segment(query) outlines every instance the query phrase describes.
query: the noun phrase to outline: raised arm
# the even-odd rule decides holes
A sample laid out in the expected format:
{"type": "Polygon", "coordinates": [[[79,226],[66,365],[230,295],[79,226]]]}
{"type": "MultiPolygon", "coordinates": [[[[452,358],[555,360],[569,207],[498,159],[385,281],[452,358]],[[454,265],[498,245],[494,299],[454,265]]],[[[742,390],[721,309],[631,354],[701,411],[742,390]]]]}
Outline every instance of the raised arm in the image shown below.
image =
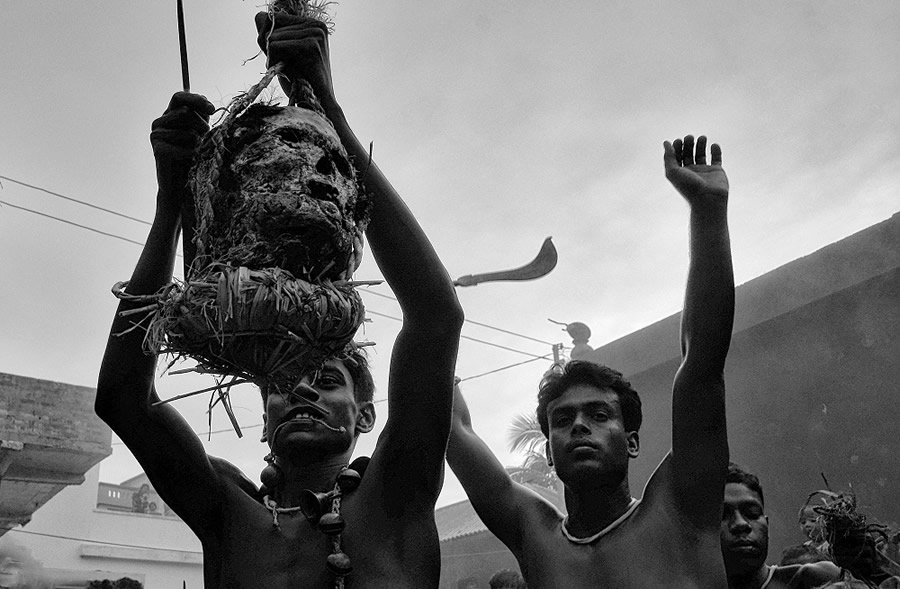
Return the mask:
{"type": "Polygon", "coordinates": [[[388,499],[409,505],[411,497],[426,499],[419,507],[431,510],[440,490],[444,456],[449,430],[454,369],[463,316],[451,279],[415,218],[352,131],[342,110],[335,99],[331,78],[326,27],[316,21],[278,15],[273,32],[269,15],[262,13],[257,17],[260,46],[268,52],[270,64],[283,63],[288,80],[301,77],[310,83],[355,165],[358,176],[373,198],[373,209],[366,233],[375,260],[398,299],[403,312],[403,326],[392,351],[389,385],[389,419],[369,468],[390,471],[380,476],[401,488],[389,489],[388,499]],[[410,485],[420,491],[410,495],[410,485]]]}
{"type": "Polygon", "coordinates": [[[665,175],[690,205],[690,260],[681,329],[682,363],[676,375],[673,390],[673,439],[672,443],[676,497],[686,514],[698,525],[718,526],[728,454],[725,408],[724,366],[730,342],[734,310],[734,283],[727,220],[728,181],[722,166],[721,149],[715,143],[711,147],[711,162],[706,161],[706,137],[700,136],[695,142],[691,135],[664,145],[665,175]]]}
{"type": "MultiPolygon", "coordinates": [[[[146,320],[147,312],[126,314],[147,304],[123,300],[117,309],[99,375],[95,411],[118,435],[142,465],[160,496],[203,538],[201,531],[209,532],[216,478],[202,445],[190,427],[170,405],[151,406],[158,399],[154,384],[156,357],[143,352],[144,329],[134,326],[146,320]]],[[[151,295],[170,282],[181,228],[181,207],[186,195],[186,183],[194,146],[199,138],[208,128],[208,119],[213,107],[204,97],[178,92],[172,99],[164,115],[153,123],[151,140],[156,160],[159,187],[155,218],[141,256],[125,290],[128,295],[151,295]]]]}
{"type": "Polygon", "coordinates": [[[487,445],[473,430],[470,413],[459,387],[455,386],[450,438],[447,450],[447,462],[462,485],[472,505],[483,522],[517,557],[521,554],[523,523],[528,521],[538,510],[549,511],[554,509],[537,495],[512,480],[506,470],[487,445]]]}

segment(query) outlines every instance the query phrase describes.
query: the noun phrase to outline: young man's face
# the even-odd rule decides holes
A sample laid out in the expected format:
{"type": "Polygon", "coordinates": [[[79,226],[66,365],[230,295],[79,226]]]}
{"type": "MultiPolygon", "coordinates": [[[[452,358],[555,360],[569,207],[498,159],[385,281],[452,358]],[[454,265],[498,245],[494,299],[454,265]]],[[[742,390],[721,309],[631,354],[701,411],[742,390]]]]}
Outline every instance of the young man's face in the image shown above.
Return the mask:
{"type": "Polygon", "coordinates": [[[639,445],[637,432],[627,432],[624,426],[618,395],[610,389],[602,389],[588,384],[578,384],[569,388],[558,398],[547,404],[548,432],[548,451],[558,475],[567,484],[581,482],[593,485],[617,485],[627,476],[628,461],[638,455],[639,445]]]}
{"type": "Polygon", "coordinates": [[[748,574],[756,570],[765,563],[768,550],[768,519],[764,513],[762,503],[758,495],[744,484],[728,482],[725,486],[723,509],[720,532],[721,546],[727,574],[731,576],[748,574]]]}
{"type": "Polygon", "coordinates": [[[317,374],[304,376],[299,386],[291,393],[269,392],[265,402],[265,419],[268,444],[278,456],[295,456],[302,459],[316,460],[326,455],[345,452],[353,447],[357,434],[369,432],[374,425],[374,407],[371,402],[357,403],[354,392],[354,382],[343,361],[329,360],[317,374]],[[307,400],[324,409],[325,413],[305,402],[307,400]]]}

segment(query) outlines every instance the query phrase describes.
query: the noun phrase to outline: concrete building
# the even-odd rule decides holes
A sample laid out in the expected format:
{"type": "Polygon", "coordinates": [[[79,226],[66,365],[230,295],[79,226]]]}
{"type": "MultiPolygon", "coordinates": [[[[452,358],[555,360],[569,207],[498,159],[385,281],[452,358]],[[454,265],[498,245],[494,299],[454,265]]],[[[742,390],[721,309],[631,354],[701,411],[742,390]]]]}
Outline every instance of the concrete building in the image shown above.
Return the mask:
{"type": "Polygon", "coordinates": [[[99,484],[99,462],[111,453],[111,431],[93,412],[95,389],[0,373],[0,567],[0,585],[18,587],[84,587],[90,580],[116,580],[126,577],[142,582],[144,587],[163,589],[202,588],[202,560],[199,542],[182,521],[172,515],[142,474],[119,485],[99,484]]]}
{"type": "Polygon", "coordinates": [[[0,537],[11,527],[28,523],[35,511],[66,486],[81,484],[87,471],[111,453],[109,429],[95,416],[93,409],[94,393],[93,389],[14,375],[0,373],[0,537]]]}
{"type": "MultiPolygon", "coordinates": [[[[811,492],[825,487],[823,475],[834,490],[855,490],[862,512],[896,528],[900,522],[900,503],[896,500],[900,484],[900,328],[900,212],[889,219],[785,265],[737,287],[735,325],[726,370],[729,441],[732,460],[760,476],[770,520],[770,560],[776,561],[784,547],[803,541],[798,525],[798,511],[811,492]]],[[[630,486],[637,494],[671,445],[671,385],[680,360],[678,313],[594,350],[583,341],[572,353],[572,357],[597,361],[622,371],[642,397],[644,419],[641,431],[641,454],[630,470],[630,486]]]]}

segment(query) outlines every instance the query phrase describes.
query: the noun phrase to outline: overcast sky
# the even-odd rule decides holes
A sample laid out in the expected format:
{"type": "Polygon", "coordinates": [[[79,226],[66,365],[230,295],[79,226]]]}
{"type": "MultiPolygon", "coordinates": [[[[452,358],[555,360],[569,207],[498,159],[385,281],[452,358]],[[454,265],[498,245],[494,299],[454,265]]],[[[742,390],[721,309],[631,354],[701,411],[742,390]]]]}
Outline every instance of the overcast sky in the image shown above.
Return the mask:
{"type": "MultiPolygon", "coordinates": [[[[553,320],[586,322],[593,330],[592,345],[601,345],[680,310],[687,263],[687,208],[662,175],[662,142],[691,132],[721,144],[732,189],[730,213],[736,277],[739,284],[891,216],[900,209],[900,79],[897,74],[900,3],[886,0],[622,1],[571,0],[553,4],[511,0],[434,2],[344,0],[335,10],[331,45],[336,94],[361,141],[374,141],[374,158],[419,218],[452,276],[510,268],[531,260],[545,237],[552,235],[561,257],[554,273],[536,282],[487,284],[458,291],[468,318],[530,339],[467,323],[457,371],[469,400],[475,427],[508,465],[522,460],[506,450],[506,431],[514,415],[533,411],[537,382],[549,363],[542,359],[484,376],[478,375],[551,353],[552,342],[572,343],[553,320]]],[[[174,2],[17,2],[1,0],[2,80],[0,87],[0,175],[149,221],[153,215],[156,188],[148,128],[181,84],[174,2]]],[[[116,302],[108,289],[129,276],[141,247],[6,205],[0,207],[0,371],[93,387],[116,302]]],[[[265,65],[257,54],[253,16],[263,0],[185,0],[192,88],[220,105],[258,81],[265,65]]],[[[1,179],[0,200],[142,243],[148,227],[1,179]]],[[[258,441],[261,406],[255,391],[235,392],[236,413],[248,435],[214,434],[209,452],[229,458],[257,481],[266,449],[258,441]]],[[[400,311],[391,299],[366,293],[364,300],[373,313],[363,338],[377,342],[373,358],[379,397],[387,390],[386,372],[400,311]]],[[[139,467],[114,437],[114,455],[102,464],[101,479],[116,483],[138,473],[139,467]]],[[[201,377],[165,376],[158,387],[164,397],[209,385],[201,377]]],[[[177,404],[198,432],[208,431],[205,398],[177,404]]],[[[439,505],[464,497],[451,476],[439,505]]],[[[380,277],[369,256],[355,276],[360,280],[380,277]]],[[[224,412],[213,413],[213,430],[229,428],[224,412]]],[[[377,433],[360,442],[358,453],[371,453],[377,433]]]]}

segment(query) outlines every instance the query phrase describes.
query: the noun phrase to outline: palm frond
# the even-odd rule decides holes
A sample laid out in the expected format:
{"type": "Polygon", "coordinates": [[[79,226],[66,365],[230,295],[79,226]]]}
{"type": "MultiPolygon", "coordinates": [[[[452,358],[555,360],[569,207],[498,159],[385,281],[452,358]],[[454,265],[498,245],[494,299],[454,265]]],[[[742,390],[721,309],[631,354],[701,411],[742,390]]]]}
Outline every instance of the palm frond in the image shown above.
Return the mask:
{"type": "Polygon", "coordinates": [[[508,429],[508,440],[510,451],[515,452],[521,452],[526,454],[535,453],[544,455],[544,445],[546,441],[535,414],[522,414],[514,418],[508,429]]]}

